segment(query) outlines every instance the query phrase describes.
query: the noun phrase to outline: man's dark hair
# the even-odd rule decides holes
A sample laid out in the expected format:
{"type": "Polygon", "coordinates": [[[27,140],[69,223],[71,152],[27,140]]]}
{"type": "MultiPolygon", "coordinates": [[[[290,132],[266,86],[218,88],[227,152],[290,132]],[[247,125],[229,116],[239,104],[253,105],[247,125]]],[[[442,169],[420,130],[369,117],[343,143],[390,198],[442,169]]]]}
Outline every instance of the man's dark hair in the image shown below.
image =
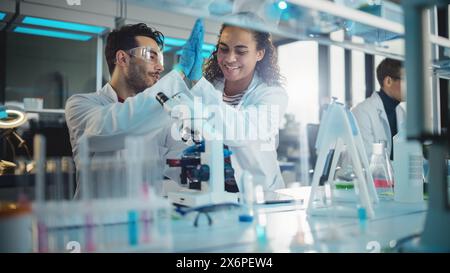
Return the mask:
{"type": "Polygon", "coordinates": [[[164,43],[164,35],[160,32],[149,27],[143,23],[140,23],[132,25],[126,25],[118,29],[113,30],[108,36],[105,49],[105,55],[108,66],[109,71],[112,76],[115,67],[116,55],[117,50],[128,50],[133,48],[138,47],[137,42],[135,38],[137,36],[143,36],[151,38],[156,42],[162,50],[164,43]]]}
{"type": "Polygon", "coordinates": [[[377,79],[380,85],[380,87],[383,87],[383,82],[385,78],[389,76],[390,77],[394,79],[399,79],[401,78],[401,74],[402,62],[398,60],[387,58],[386,58],[379,64],[376,71],[377,79]]]}

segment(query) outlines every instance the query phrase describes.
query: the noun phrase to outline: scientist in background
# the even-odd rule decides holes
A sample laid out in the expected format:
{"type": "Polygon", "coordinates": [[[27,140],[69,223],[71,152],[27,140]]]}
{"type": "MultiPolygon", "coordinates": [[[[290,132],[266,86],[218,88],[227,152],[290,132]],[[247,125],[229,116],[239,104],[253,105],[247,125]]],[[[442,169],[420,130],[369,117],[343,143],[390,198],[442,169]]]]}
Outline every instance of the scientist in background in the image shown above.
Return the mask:
{"type": "Polygon", "coordinates": [[[376,72],[377,79],[381,88],[378,92],[374,92],[371,96],[353,108],[352,111],[357,121],[367,154],[370,160],[372,152],[372,144],[378,142],[385,142],[387,152],[391,160],[393,159],[393,137],[398,133],[398,127],[403,121],[405,117],[405,109],[399,104],[404,100],[402,97],[401,86],[402,78],[404,74],[404,70],[402,67],[402,62],[394,59],[386,58],[378,65],[376,72]]]}
{"type": "MultiPolygon", "coordinates": [[[[204,69],[204,75],[191,90],[192,95],[200,97],[206,105],[214,105],[219,107],[222,113],[232,113],[231,118],[226,120],[223,125],[224,143],[232,151],[231,162],[235,172],[236,181],[240,181],[244,171],[248,171],[253,177],[254,184],[262,185],[265,190],[273,190],[285,187],[278,163],[276,149],[280,123],[288,102],[288,96],[282,85],[282,78],[279,72],[276,51],[269,33],[247,29],[225,24],[221,28],[216,49],[206,63],[204,69]],[[258,135],[257,139],[244,139],[228,137],[227,132],[237,132],[236,127],[258,135]],[[258,122],[265,117],[270,117],[270,126],[264,129],[258,122]],[[258,113],[251,111],[258,108],[258,113]]],[[[245,17],[254,16],[250,13],[238,14],[245,17]]],[[[254,19],[260,18],[250,17],[254,19]]]]}
{"type": "MultiPolygon", "coordinates": [[[[97,92],[82,94],[76,94],[69,98],[65,107],[65,111],[75,163],[79,168],[79,142],[81,137],[88,137],[91,144],[89,148],[90,155],[94,157],[98,155],[113,155],[124,156],[124,140],[127,135],[147,135],[152,143],[158,145],[158,151],[151,151],[153,156],[160,158],[168,151],[170,145],[168,135],[164,130],[168,130],[171,123],[170,118],[155,99],[155,95],[159,92],[163,92],[169,96],[188,90],[183,78],[190,73],[195,60],[182,59],[181,63],[185,68],[185,74],[175,70],[160,78],[164,69],[162,53],[164,42],[164,37],[162,33],[142,23],[131,25],[127,25],[111,32],[108,36],[105,51],[105,55],[111,77],[110,81],[97,92]],[[160,152],[159,156],[154,152],[160,152]]],[[[185,51],[193,50],[188,43],[184,48],[185,51]]],[[[194,34],[198,31],[204,31],[198,27],[193,29],[194,34]]],[[[203,33],[198,33],[202,37],[203,33]]]]}

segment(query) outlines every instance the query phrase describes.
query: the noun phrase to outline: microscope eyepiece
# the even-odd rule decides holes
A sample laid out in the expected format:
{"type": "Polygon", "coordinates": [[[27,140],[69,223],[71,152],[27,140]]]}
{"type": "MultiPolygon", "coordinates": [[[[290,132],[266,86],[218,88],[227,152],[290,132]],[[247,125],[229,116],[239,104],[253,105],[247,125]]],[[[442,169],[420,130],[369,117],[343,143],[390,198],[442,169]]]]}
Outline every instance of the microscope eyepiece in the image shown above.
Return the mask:
{"type": "Polygon", "coordinates": [[[163,106],[169,99],[163,92],[159,92],[156,96],[156,100],[163,106]]]}

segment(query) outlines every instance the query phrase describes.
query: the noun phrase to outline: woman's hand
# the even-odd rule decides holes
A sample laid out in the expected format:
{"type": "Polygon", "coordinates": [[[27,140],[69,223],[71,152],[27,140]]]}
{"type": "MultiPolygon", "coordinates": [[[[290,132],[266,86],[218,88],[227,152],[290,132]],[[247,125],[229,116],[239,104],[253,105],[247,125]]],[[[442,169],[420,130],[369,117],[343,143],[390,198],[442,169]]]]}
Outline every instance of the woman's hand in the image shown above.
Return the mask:
{"type": "Polygon", "coordinates": [[[187,77],[189,80],[197,82],[202,76],[202,67],[203,63],[202,50],[204,36],[204,32],[203,23],[201,19],[197,19],[189,38],[186,42],[182,49],[182,53],[180,58],[180,62],[176,65],[175,69],[180,72],[182,78],[187,77]]]}

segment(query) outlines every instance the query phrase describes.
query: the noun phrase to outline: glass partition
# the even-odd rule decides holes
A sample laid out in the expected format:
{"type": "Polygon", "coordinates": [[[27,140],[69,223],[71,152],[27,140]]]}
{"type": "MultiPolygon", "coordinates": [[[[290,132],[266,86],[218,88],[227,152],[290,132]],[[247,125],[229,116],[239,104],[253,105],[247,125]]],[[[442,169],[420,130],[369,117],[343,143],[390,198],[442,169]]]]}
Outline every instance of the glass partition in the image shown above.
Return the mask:
{"type": "Polygon", "coordinates": [[[64,108],[65,102],[72,94],[92,92],[96,91],[96,60],[97,46],[96,39],[91,39],[88,41],[78,41],[17,33],[8,32],[6,40],[6,78],[5,101],[9,103],[15,102],[22,103],[24,98],[43,98],[43,108],[54,108],[59,109],[64,108]]]}

